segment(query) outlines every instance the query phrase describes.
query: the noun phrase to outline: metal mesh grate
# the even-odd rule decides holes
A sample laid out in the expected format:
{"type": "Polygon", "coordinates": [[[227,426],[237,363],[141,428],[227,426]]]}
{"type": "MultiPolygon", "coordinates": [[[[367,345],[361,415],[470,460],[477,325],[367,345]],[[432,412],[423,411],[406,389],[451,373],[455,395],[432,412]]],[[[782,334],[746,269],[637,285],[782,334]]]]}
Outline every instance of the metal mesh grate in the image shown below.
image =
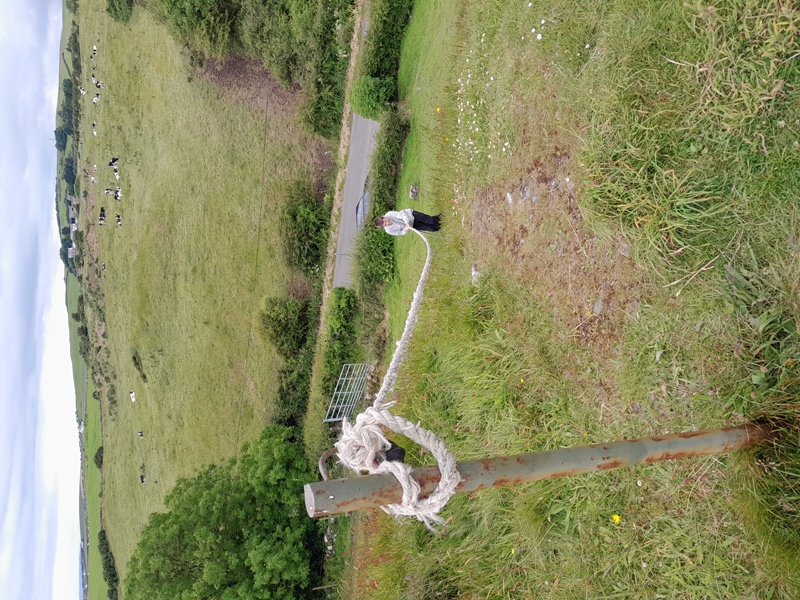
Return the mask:
{"type": "Polygon", "coordinates": [[[352,413],[357,402],[361,399],[371,367],[368,363],[359,363],[357,364],[345,364],[342,368],[324,422],[337,422],[349,417],[352,413]]]}

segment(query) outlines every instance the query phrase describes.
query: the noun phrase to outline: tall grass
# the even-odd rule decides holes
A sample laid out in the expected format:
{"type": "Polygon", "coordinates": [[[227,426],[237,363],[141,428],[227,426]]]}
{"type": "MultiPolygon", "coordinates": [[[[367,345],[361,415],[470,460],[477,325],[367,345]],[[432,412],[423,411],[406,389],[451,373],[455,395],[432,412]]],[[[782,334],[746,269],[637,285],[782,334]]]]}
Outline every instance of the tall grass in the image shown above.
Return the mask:
{"type": "MultiPolygon", "coordinates": [[[[621,471],[456,496],[445,510],[448,534],[434,538],[419,527],[372,517],[368,540],[355,559],[361,583],[352,598],[521,597],[551,598],[672,597],[678,598],[797,597],[797,453],[795,372],[797,324],[796,250],[798,132],[797,10],[767,2],[735,1],[707,6],[660,2],[604,4],[555,0],[510,6],[497,0],[415,6],[400,72],[413,121],[401,183],[422,182],[426,202],[446,212],[445,239],[438,245],[421,317],[395,408],[442,435],[460,460],[769,419],[785,432],[780,442],[745,454],[654,464],[621,471]],[[476,227],[502,219],[505,192],[536,183],[540,175],[549,189],[514,215],[528,238],[541,237],[557,247],[564,235],[618,254],[618,239],[631,243],[636,276],[618,324],[603,325],[592,338],[564,328],[562,307],[550,304],[549,270],[572,258],[557,252],[516,262],[501,229],[476,227]],[[572,231],[551,230],[535,216],[568,196],[591,221],[573,220],[572,231]],[[477,284],[470,283],[470,268],[478,264],[477,284]]],[[[573,261],[573,286],[591,284],[582,274],[598,270],[601,251],[573,261]]],[[[413,249],[398,245],[398,282],[409,281],[417,269],[413,249]]],[[[407,307],[402,286],[390,287],[387,304],[402,317],[407,307]]],[[[416,464],[431,461],[425,452],[412,448],[407,457],[416,464]]]]}
{"type": "MultiPolygon", "coordinates": [[[[795,33],[800,25],[798,10],[755,0],[745,0],[688,9],[673,3],[641,4],[632,20],[623,14],[609,18],[592,59],[585,67],[587,84],[596,85],[592,129],[583,158],[588,166],[587,199],[594,210],[621,223],[626,231],[656,251],[672,267],[696,268],[725,250],[731,240],[742,228],[750,232],[756,222],[763,234],[774,228],[767,217],[798,192],[798,181],[780,175],[800,167],[797,152],[789,151],[787,129],[797,120],[800,95],[800,67],[793,58],[797,48],[795,33]]],[[[760,244],[756,251],[765,258],[771,251],[760,244]]]]}

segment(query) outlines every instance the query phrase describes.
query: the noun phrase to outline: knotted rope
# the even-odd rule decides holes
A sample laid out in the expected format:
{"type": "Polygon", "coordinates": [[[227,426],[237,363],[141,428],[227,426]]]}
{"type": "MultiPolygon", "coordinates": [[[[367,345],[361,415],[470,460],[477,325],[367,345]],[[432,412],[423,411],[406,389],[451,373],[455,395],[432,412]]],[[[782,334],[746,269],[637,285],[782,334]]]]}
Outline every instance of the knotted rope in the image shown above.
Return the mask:
{"type": "Polygon", "coordinates": [[[432,253],[428,240],[417,229],[412,229],[425,243],[427,250],[426,260],[415,291],[405,325],[386,374],[372,406],[356,417],[355,424],[343,422],[341,439],[335,444],[341,463],[359,473],[390,473],[397,478],[403,489],[403,503],[381,507],[388,513],[397,516],[413,516],[422,521],[431,531],[435,531],[434,524],[444,524],[443,519],[438,514],[452,496],[461,479],[453,456],[438,436],[403,418],[391,414],[388,409],[395,403],[386,399],[393,389],[412,334],[417,321],[424,287],[429,273],[432,253]],[[411,475],[411,467],[403,463],[385,460],[379,464],[376,460],[377,453],[388,451],[391,445],[382,432],[381,425],[406,437],[429,450],[437,461],[441,477],[434,491],[426,499],[419,500],[420,486],[411,475]]]}

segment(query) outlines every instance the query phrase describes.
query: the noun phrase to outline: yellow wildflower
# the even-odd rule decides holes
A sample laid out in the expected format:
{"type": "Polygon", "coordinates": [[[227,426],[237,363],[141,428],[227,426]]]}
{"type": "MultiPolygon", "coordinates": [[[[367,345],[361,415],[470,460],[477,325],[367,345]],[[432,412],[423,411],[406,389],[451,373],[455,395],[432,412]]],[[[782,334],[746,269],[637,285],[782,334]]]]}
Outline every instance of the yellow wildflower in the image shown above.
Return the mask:
{"type": "Polygon", "coordinates": [[[620,516],[617,514],[615,514],[611,516],[611,520],[615,523],[614,524],[618,525],[620,524],[622,520],[620,516]]]}

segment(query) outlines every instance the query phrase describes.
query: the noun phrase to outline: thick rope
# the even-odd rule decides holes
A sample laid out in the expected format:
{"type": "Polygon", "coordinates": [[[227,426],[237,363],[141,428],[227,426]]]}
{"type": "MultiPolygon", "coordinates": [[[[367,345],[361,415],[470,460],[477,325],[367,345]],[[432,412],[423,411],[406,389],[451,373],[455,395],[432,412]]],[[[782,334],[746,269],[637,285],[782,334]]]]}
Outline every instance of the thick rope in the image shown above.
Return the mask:
{"type": "Polygon", "coordinates": [[[399,340],[385,377],[372,407],[357,416],[354,425],[344,421],[341,439],[335,444],[341,462],[358,473],[391,473],[397,478],[403,489],[403,503],[381,507],[388,513],[397,516],[413,516],[424,522],[427,528],[435,532],[434,524],[444,524],[443,520],[438,514],[452,496],[461,479],[453,456],[438,436],[402,418],[391,414],[388,409],[395,401],[387,401],[387,397],[394,388],[401,364],[406,354],[412,333],[417,321],[424,288],[430,269],[432,252],[428,241],[417,229],[412,229],[425,243],[427,250],[426,260],[415,291],[402,336],[399,340]],[[378,465],[376,459],[377,453],[387,451],[391,445],[384,435],[381,426],[401,434],[429,450],[437,461],[441,477],[434,491],[426,499],[419,500],[420,486],[411,475],[411,467],[403,463],[385,460],[378,465]]]}

